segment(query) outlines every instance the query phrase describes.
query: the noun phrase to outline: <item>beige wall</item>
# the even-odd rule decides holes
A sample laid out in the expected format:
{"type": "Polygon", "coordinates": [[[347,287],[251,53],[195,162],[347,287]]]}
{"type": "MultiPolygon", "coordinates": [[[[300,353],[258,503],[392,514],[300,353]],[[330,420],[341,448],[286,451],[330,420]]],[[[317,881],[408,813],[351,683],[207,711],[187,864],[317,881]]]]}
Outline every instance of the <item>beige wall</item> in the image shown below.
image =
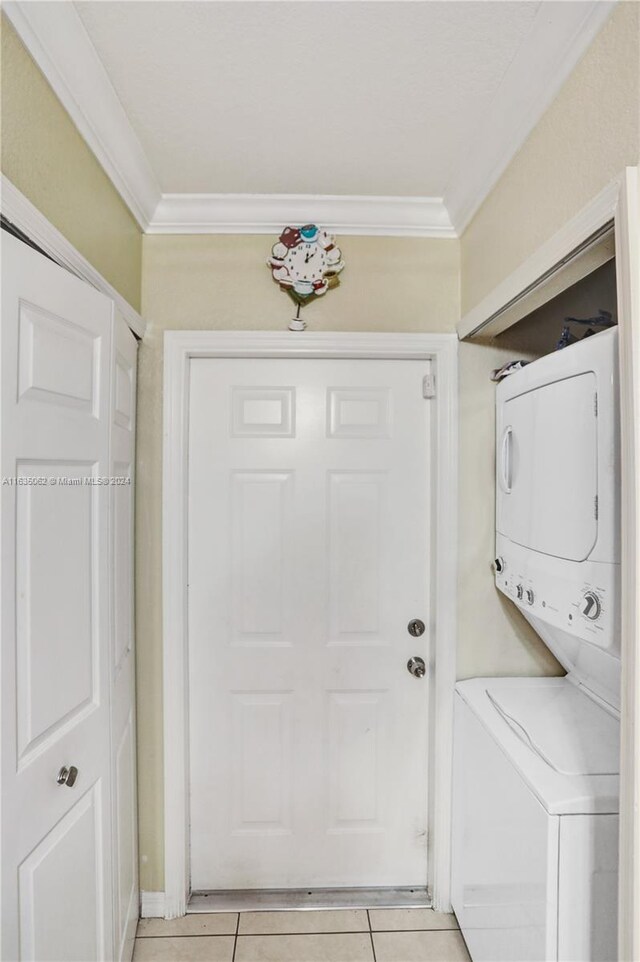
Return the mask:
{"type": "MultiPolygon", "coordinates": [[[[137,518],[137,587],[139,774],[141,887],[150,891],[163,889],[161,548],[162,332],[168,329],[285,329],[294,307],[272,282],[265,263],[271,240],[263,236],[140,236],[137,225],[9,25],[2,21],[2,170],[136,308],[141,305],[150,325],[140,352],[137,518]]],[[[303,311],[312,330],[453,331],[460,315],[461,277],[463,310],[471,308],[626,165],[637,163],[640,155],[639,85],[638,81],[640,5],[623,1],[479,211],[461,241],[341,238],[347,264],[341,287],[303,311]]],[[[490,567],[494,536],[494,387],[489,380],[490,370],[515,356],[535,357],[547,350],[551,330],[541,316],[492,341],[460,344],[460,528],[458,676],[482,674],[534,674],[558,672],[557,663],[513,607],[495,591],[490,567]]]]}
{"type": "Polygon", "coordinates": [[[123,296],[136,308],[140,307],[141,235],[138,225],[7,20],[3,15],[1,23],[1,170],[123,296]]]}
{"type": "Polygon", "coordinates": [[[622,1],[615,8],[610,18],[478,212],[465,232],[461,242],[462,314],[473,307],[628,165],[637,165],[640,158],[640,3],[622,1]]]}
{"type": "MultiPolygon", "coordinates": [[[[463,314],[474,306],[627,166],[637,164],[640,158],[640,3],[621,2],[469,225],[461,240],[461,298],[463,314]]],[[[518,355],[530,359],[550,350],[552,312],[569,310],[567,297],[542,309],[524,323],[489,341],[476,340],[460,344],[460,522],[458,675],[462,677],[492,674],[524,674],[559,671],[556,662],[516,611],[495,591],[489,563],[493,540],[495,499],[493,385],[487,380],[491,369],[518,355]]],[[[585,309],[588,304],[614,310],[611,267],[607,268],[582,293],[574,291],[576,313],[585,309]]]]}
{"type": "MultiPolygon", "coordinates": [[[[143,310],[149,326],[139,354],[137,541],[137,618],[140,841],[142,889],[154,891],[163,889],[162,599],[161,592],[162,334],[168,329],[285,329],[295,309],[288,297],[279,291],[264,263],[269,250],[269,237],[246,236],[147,236],[143,244],[143,310]]],[[[494,385],[489,379],[490,371],[515,356],[532,359],[550,350],[556,342],[564,310],[588,311],[592,305],[615,310],[612,265],[607,266],[502,336],[489,342],[460,344],[460,527],[458,676],[554,674],[562,669],[516,609],[494,589],[491,567],[494,545],[494,385]]],[[[302,311],[312,330],[453,331],[459,318],[459,254],[457,241],[341,238],[346,264],[341,287],[302,311]]]]}
{"type": "MultiPolygon", "coordinates": [[[[149,325],[139,356],[137,515],[137,609],[139,778],[141,887],[152,892],[163,888],[162,644],[161,605],[162,333],[168,329],[285,329],[296,308],[274,283],[265,263],[272,241],[268,236],[230,236],[146,236],[143,245],[143,312],[149,325]]],[[[346,263],[341,286],[302,310],[311,330],[453,332],[459,317],[459,250],[457,240],[443,240],[348,237],[340,239],[346,263]]]]}

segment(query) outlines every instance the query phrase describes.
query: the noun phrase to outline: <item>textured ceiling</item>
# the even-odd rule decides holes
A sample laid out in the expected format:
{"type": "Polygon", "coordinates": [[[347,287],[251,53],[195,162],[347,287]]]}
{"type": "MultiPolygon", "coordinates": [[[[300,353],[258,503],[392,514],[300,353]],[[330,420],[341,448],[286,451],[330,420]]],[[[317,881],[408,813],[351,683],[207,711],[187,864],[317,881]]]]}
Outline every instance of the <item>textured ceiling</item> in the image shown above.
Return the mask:
{"type": "Polygon", "coordinates": [[[383,2],[324,0],[201,2],[76,2],[76,7],[146,153],[164,192],[360,194],[442,196],[506,71],[526,37],[540,5],[538,0],[383,2]]]}

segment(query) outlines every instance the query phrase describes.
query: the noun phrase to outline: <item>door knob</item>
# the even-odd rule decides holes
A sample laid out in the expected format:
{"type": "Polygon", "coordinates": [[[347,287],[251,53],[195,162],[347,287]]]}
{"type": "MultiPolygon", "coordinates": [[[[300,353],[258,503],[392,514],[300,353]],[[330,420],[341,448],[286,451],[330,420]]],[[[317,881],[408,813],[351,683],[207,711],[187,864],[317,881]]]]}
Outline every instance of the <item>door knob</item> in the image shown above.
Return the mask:
{"type": "Polygon", "coordinates": [[[425,625],[423,621],[419,619],[414,619],[409,622],[407,627],[408,633],[414,637],[419,637],[423,635],[425,631],[425,625]]]}
{"type": "Polygon", "coordinates": [[[426,673],[426,667],[425,662],[420,656],[414,656],[409,659],[407,663],[407,669],[415,678],[422,678],[426,673]]]}
{"type": "Polygon", "coordinates": [[[78,769],[74,766],[67,767],[63,766],[60,770],[57,777],[57,783],[60,785],[65,785],[70,788],[75,784],[78,774],[78,769]]]}

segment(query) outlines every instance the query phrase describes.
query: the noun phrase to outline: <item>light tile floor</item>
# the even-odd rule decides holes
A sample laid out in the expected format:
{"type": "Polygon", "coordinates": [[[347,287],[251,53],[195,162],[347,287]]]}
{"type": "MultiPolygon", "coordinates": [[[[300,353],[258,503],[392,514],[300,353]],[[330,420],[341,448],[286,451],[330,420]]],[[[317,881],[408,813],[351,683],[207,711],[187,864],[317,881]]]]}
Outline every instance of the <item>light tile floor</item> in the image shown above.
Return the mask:
{"type": "Polygon", "coordinates": [[[291,911],[195,914],[171,921],[148,919],[139,921],[133,962],[471,962],[454,916],[425,909],[373,909],[365,910],[291,911]]]}

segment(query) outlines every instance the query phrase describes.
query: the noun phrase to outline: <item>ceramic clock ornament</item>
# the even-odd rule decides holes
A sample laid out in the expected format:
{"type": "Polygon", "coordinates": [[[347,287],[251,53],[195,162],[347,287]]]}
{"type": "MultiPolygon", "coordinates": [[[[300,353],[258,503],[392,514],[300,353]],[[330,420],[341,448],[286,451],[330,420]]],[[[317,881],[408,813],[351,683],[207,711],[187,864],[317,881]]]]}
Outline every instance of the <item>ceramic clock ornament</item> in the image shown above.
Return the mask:
{"type": "Polygon", "coordinates": [[[279,285],[282,290],[287,292],[298,306],[296,317],[289,324],[289,330],[300,331],[305,329],[306,324],[300,317],[300,307],[325,293],[328,289],[337,286],[339,282],[338,274],[345,268],[340,249],[336,246],[334,237],[314,224],[308,224],[301,227],[288,226],[283,230],[277,243],[273,246],[271,256],[267,262],[272,271],[273,278],[279,285]]]}

